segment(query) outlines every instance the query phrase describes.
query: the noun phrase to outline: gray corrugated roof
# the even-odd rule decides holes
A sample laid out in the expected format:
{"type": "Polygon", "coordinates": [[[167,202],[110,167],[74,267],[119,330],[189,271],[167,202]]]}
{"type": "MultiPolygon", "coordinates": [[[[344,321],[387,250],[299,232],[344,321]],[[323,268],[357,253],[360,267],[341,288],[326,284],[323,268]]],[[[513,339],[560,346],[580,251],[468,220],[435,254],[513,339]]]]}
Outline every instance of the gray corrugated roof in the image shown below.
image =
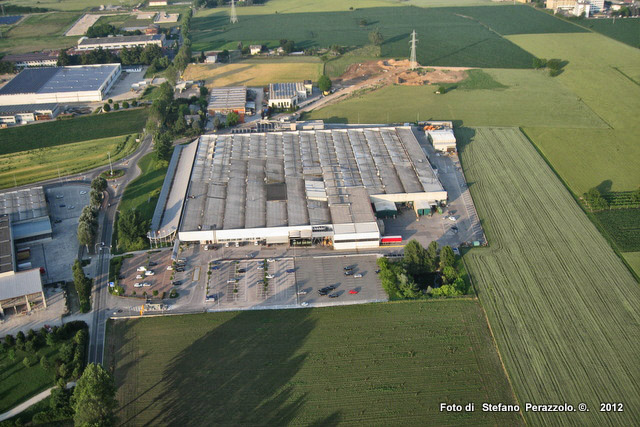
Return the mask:
{"type": "Polygon", "coordinates": [[[82,46],[98,44],[126,43],[134,43],[150,41],[155,40],[162,40],[164,36],[163,34],[155,34],[153,35],[140,35],[122,36],[104,37],[90,38],[86,38],[79,42],[78,47],[82,46]]]}
{"type": "Polygon", "coordinates": [[[226,88],[214,88],[209,91],[209,100],[208,109],[213,110],[244,109],[246,104],[247,92],[247,87],[230,87],[226,88]]]}
{"type": "Polygon", "coordinates": [[[121,64],[104,64],[100,65],[59,67],[47,67],[26,69],[22,71],[8,83],[4,87],[0,88],[0,95],[20,94],[31,93],[44,93],[67,92],[98,90],[109,76],[121,64]]]}
{"type": "Polygon", "coordinates": [[[32,104],[12,105],[0,106],[0,115],[11,115],[25,113],[32,113],[36,111],[40,111],[53,110],[59,106],[55,103],[45,103],[43,104],[32,104]]]}
{"type": "Polygon", "coordinates": [[[42,292],[42,286],[41,277],[39,269],[33,269],[28,271],[18,272],[9,271],[9,272],[0,273],[0,300],[5,300],[35,293],[42,292]]]}

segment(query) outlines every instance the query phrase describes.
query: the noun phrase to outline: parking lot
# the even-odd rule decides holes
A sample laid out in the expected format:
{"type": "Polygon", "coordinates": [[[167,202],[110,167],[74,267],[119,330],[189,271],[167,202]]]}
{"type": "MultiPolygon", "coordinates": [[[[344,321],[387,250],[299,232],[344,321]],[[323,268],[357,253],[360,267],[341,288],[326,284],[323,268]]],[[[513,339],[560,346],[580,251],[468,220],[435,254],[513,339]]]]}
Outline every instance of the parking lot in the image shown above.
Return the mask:
{"type": "Polygon", "coordinates": [[[387,296],[381,286],[380,280],[377,274],[376,256],[338,256],[332,256],[309,258],[296,258],[296,276],[299,304],[307,303],[311,306],[319,306],[381,301],[387,301],[387,296]],[[317,291],[328,286],[336,286],[325,296],[319,295],[317,291]],[[345,275],[345,267],[352,267],[348,270],[353,274],[345,275]],[[331,299],[329,295],[336,295],[331,299]]]}
{"type": "Polygon", "coordinates": [[[214,261],[210,265],[211,273],[206,294],[208,296],[207,307],[225,309],[235,308],[239,309],[260,306],[294,306],[296,302],[296,290],[294,261],[290,257],[285,259],[263,260],[214,261]]]}
{"type": "Polygon", "coordinates": [[[42,281],[49,283],[72,280],[72,265],[78,255],[77,231],[78,219],[83,207],[89,203],[89,185],[80,184],[64,185],[65,184],[44,188],[48,204],[53,235],[51,240],[39,242],[31,242],[20,244],[19,248],[29,247],[31,254],[29,261],[34,268],[44,267],[46,271],[42,281]]]}
{"type": "MultiPolygon", "coordinates": [[[[119,277],[118,284],[124,288],[126,296],[148,297],[153,299],[160,298],[166,293],[167,298],[172,288],[171,279],[174,270],[167,270],[167,266],[172,265],[168,251],[162,251],[153,253],[149,252],[137,255],[131,258],[124,258],[119,277]],[[146,269],[143,271],[137,271],[142,267],[146,269]]],[[[174,280],[183,280],[181,273],[175,273],[174,280]],[[176,277],[180,274],[180,278],[176,277]]]]}

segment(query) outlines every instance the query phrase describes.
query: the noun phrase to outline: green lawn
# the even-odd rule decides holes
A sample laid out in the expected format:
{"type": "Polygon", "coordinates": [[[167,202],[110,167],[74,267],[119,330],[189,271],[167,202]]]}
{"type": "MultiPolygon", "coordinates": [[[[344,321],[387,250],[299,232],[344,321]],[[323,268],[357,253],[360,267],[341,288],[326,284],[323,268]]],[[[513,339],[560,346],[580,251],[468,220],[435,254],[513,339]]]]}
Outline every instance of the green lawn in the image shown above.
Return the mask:
{"type": "Polygon", "coordinates": [[[635,272],[637,276],[640,276],[640,252],[628,252],[623,254],[623,256],[626,261],[632,268],[635,272]]]}
{"type": "Polygon", "coordinates": [[[574,406],[584,401],[591,411],[587,413],[524,413],[528,425],[632,425],[640,416],[636,396],[640,395],[640,372],[636,362],[640,347],[635,337],[640,334],[639,323],[640,288],[625,266],[527,139],[515,128],[476,128],[458,131],[461,161],[481,221],[490,244],[488,248],[474,249],[465,255],[465,261],[487,315],[519,402],[566,402],[574,406]],[[600,412],[600,402],[624,402],[624,412],[612,414],[600,412]]]}
{"type": "Polygon", "coordinates": [[[412,6],[390,8],[384,7],[361,9],[345,12],[290,13],[243,15],[238,24],[230,25],[227,11],[218,11],[209,15],[197,15],[192,22],[193,46],[195,51],[222,48],[234,48],[238,41],[247,42],[257,40],[273,45],[284,38],[296,41],[297,48],[326,47],[335,44],[361,47],[369,44],[368,34],[378,26],[385,39],[381,47],[381,56],[407,58],[409,54],[408,42],[411,30],[415,28],[421,41],[417,48],[418,61],[424,65],[461,66],[504,68],[531,68],[533,57],[508,41],[499,34],[502,30],[505,34],[533,32],[565,32],[586,31],[581,28],[525,6],[430,8],[426,9],[412,6]],[[364,26],[359,25],[363,18],[370,24],[364,26]],[[523,25],[513,25],[514,21],[523,22],[523,25]]]}
{"type": "Polygon", "coordinates": [[[579,21],[580,25],[607,36],[627,44],[636,48],[640,48],[640,19],[621,19],[619,18],[614,20],[612,19],[592,19],[579,21]]]}
{"type": "Polygon", "coordinates": [[[70,119],[31,124],[23,126],[18,126],[2,130],[2,141],[0,145],[0,155],[15,153],[23,151],[45,148],[77,142],[130,134],[140,132],[144,126],[149,112],[145,109],[133,109],[133,110],[86,116],[70,119]]]}
{"type": "Polygon", "coordinates": [[[557,172],[568,184],[575,193],[580,195],[592,187],[607,183],[612,191],[634,190],[640,186],[640,170],[635,159],[640,159],[640,145],[636,143],[640,130],[640,123],[637,119],[637,113],[640,109],[640,86],[631,79],[640,77],[640,50],[631,47],[595,33],[581,34],[559,34],[510,36],[509,39],[539,57],[563,59],[569,61],[564,71],[557,79],[609,125],[611,129],[577,129],[568,121],[556,129],[542,128],[534,124],[522,124],[527,134],[549,160],[557,172]]]}
{"type": "Polygon", "coordinates": [[[158,198],[169,164],[165,161],[157,161],[155,151],[141,158],[138,164],[142,172],[140,176],[128,184],[119,207],[119,211],[123,212],[130,209],[136,209],[142,214],[142,218],[150,221],[153,215],[158,198]]]}
{"type": "Polygon", "coordinates": [[[329,308],[232,312],[165,317],[109,322],[107,331],[106,358],[108,368],[114,368],[121,408],[117,415],[122,423],[132,425],[154,424],[217,425],[334,425],[338,423],[366,425],[522,425],[519,413],[439,413],[439,403],[495,402],[514,403],[513,396],[496,352],[481,308],[476,300],[459,300],[423,301],[347,306],[329,308]]]}
{"type": "Polygon", "coordinates": [[[113,162],[132,153],[139,147],[135,140],[139,134],[121,136],[98,139],[23,151],[15,153],[0,155],[0,188],[7,188],[41,181],[60,176],[67,176],[108,164],[108,152],[113,162]]]}
{"type": "Polygon", "coordinates": [[[444,95],[434,94],[438,86],[390,86],[349,99],[313,112],[307,117],[342,122],[358,123],[374,123],[405,122],[419,119],[454,120],[468,126],[542,126],[546,128],[570,125],[575,128],[590,128],[607,129],[607,124],[558,80],[550,77],[540,70],[485,69],[484,73],[491,79],[480,76],[471,78],[469,82],[458,83],[459,88],[451,90],[444,95]],[[464,87],[466,88],[499,86],[494,89],[464,89],[464,87]]]}
{"type": "Polygon", "coordinates": [[[0,39],[0,52],[9,53],[20,53],[37,51],[43,49],[65,48],[77,44],[77,37],[72,37],[68,38],[63,36],[66,31],[81,15],[77,13],[61,13],[49,12],[51,13],[34,14],[30,15],[17,25],[12,25],[9,30],[3,27],[2,36],[0,39]]]}

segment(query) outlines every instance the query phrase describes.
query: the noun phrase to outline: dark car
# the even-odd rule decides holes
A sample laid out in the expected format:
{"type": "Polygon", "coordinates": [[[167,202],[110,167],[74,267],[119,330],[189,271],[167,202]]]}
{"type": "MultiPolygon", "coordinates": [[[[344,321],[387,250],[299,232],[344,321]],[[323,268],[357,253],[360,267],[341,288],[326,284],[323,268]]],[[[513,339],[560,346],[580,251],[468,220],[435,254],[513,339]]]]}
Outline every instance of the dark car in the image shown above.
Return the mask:
{"type": "Polygon", "coordinates": [[[53,222],[56,224],[58,224],[62,222],[62,221],[61,219],[57,219],[53,222]]]}
{"type": "Polygon", "coordinates": [[[378,274],[382,271],[380,269],[376,269],[375,272],[377,274],[378,274]]]}
{"type": "Polygon", "coordinates": [[[287,268],[286,273],[294,273],[295,271],[295,269],[288,269],[287,268]]]}
{"type": "Polygon", "coordinates": [[[219,270],[220,268],[219,266],[215,265],[210,269],[215,270],[219,270]]]}
{"type": "Polygon", "coordinates": [[[182,284],[182,282],[180,281],[172,281],[172,285],[174,286],[178,286],[182,284]]]}
{"type": "Polygon", "coordinates": [[[339,297],[339,294],[337,293],[333,293],[327,296],[330,298],[335,298],[339,297]]]}
{"type": "Polygon", "coordinates": [[[179,267],[174,270],[177,272],[184,272],[185,270],[184,268],[180,267],[179,267]]]}
{"type": "Polygon", "coordinates": [[[247,270],[244,268],[240,268],[239,270],[238,268],[238,273],[246,273],[247,270]]]}
{"type": "Polygon", "coordinates": [[[61,204],[60,203],[59,207],[63,208],[67,206],[65,204],[61,204]]]}
{"type": "Polygon", "coordinates": [[[324,289],[320,289],[319,291],[318,289],[318,293],[320,296],[324,296],[328,294],[329,290],[324,289]]]}
{"type": "Polygon", "coordinates": [[[347,271],[351,270],[355,267],[352,265],[350,265],[343,268],[345,269],[343,270],[347,271]]]}
{"type": "Polygon", "coordinates": [[[150,260],[149,265],[150,266],[157,266],[157,263],[155,262],[151,262],[150,260]]]}
{"type": "Polygon", "coordinates": [[[347,276],[353,275],[355,273],[351,270],[348,270],[344,272],[344,275],[347,276]]]}

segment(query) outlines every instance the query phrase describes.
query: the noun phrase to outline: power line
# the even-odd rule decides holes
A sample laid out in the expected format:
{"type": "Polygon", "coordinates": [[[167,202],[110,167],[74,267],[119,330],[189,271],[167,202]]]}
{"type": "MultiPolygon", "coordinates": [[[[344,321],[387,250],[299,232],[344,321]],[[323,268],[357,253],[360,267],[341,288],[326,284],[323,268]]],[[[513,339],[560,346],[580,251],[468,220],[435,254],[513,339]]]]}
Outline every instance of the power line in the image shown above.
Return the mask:
{"type": "Polygon", "coordinates": [[[416,44],[418,40],[416,38],[416,34],[415,30],[413,30],[411,39],[410,44],[411,44],[410,65],[410,69],[416,69],[418,66],[416,56],[416,44]]]}
{"type": "Polygon", "coordinates": [[[238,22],[238,19],[235,6],[235,0],[231,0],[231,12],[230,21],[233,25],[234,24],[238,22]]]}

